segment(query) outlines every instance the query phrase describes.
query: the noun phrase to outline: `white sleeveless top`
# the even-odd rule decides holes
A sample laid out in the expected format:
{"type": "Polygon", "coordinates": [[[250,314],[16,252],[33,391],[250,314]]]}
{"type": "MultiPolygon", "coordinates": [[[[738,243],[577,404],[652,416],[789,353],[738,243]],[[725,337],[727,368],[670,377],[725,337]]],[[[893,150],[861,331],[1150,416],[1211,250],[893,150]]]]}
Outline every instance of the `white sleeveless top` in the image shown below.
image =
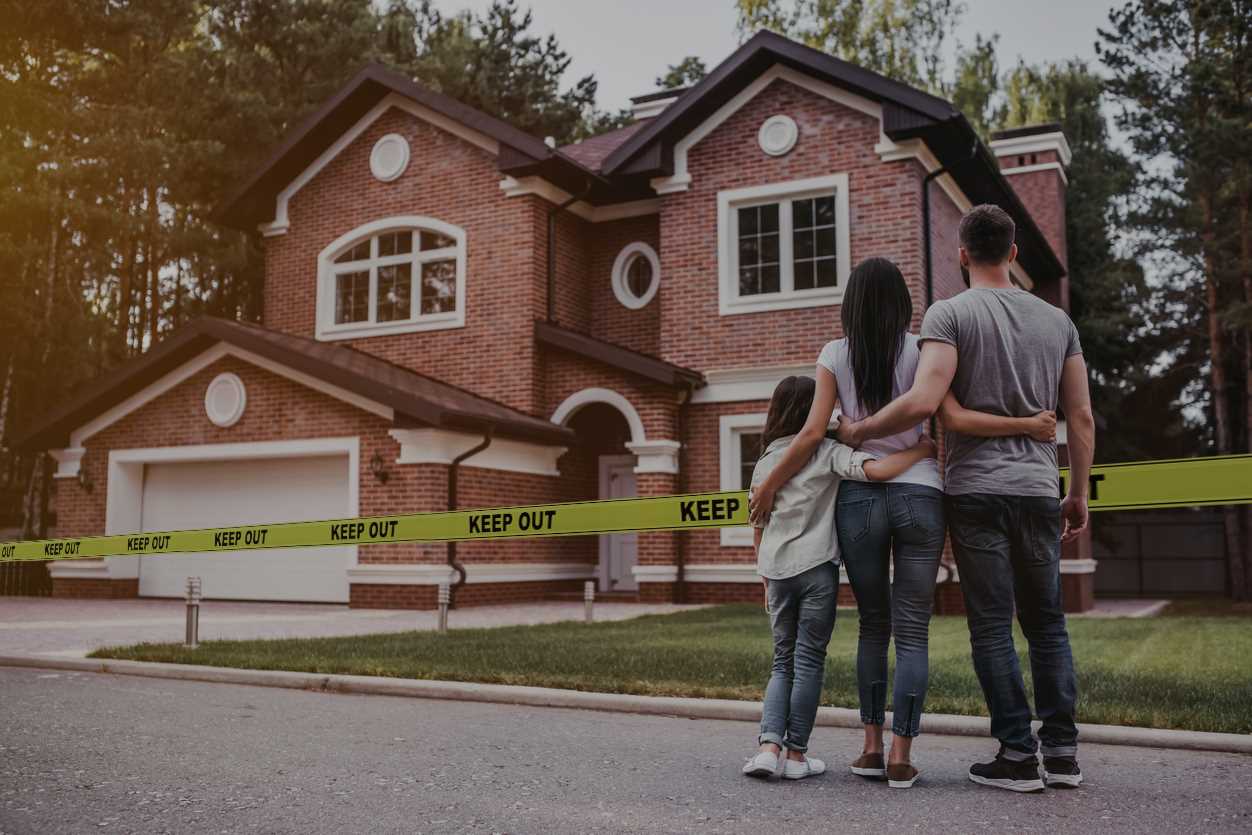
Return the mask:
{"type": "MultiPolygon", "coordinates": [[[[846,337],[826,343],[816,362],[836,377],[840,410],[852,420],[860,420],[870,416],[859,400],[846,337]]],[[[892,399],[897,398],[912,387],[916,373],[920,354],[920,341],[918,336],[906,332],[894,373],[892,399]]],[[[894,435],[869,441],[860,447],[860,451],[867,452],[876,458],[907,449],[916,444],[924,431],[925,425],[919,423],[916,427],[894,435]]],[[[937,461],[926,457],[891,482],[918,484],[943,489],[937,461]]]]}

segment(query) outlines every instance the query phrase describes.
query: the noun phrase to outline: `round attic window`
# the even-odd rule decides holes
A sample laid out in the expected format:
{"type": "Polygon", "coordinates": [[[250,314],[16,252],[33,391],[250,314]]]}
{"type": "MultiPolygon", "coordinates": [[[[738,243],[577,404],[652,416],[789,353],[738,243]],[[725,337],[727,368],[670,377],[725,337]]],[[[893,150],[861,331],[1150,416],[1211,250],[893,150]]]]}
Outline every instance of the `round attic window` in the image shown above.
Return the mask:
{"type": "Polygon", "coordinates": [[[390,182],[402,175],[406,168],[409,160],[410,150],[408,142],[398,134],[393,133],[384,136],[377,141],[372,150],[370,157],[370,166],[371,172],[376,179],[383,182],[390,182]]]}
{"type": "Polygon", "coordinates": [[[798,129],[794,120],[785,115],[775,115],[766,120],[761,126],[758,135],[758,142],[764,152],[772,156],[780,156],[789,152],[796,144],[798,137],[798,129]]]}
{"type": "Polygon", "coordinates": [[[210,383],[205,392],[205,407],[206,415],[212,423],[220,427],[228,427],[233,425],[242,417],[246,404],[246,390],[242,381],[237,375],[228,372],[217,375],[210,383]]]}

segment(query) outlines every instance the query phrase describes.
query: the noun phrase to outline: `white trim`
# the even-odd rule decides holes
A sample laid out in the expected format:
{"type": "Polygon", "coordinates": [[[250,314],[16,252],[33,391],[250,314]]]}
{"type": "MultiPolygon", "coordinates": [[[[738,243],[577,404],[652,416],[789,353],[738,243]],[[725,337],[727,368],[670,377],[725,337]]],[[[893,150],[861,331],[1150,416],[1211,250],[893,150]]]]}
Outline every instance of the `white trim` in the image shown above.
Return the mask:
{"type": "MultiPolygon", "coordinates": [[[[916,159],[927,173],[933,172],[942,166],[921,139],[911,139],[896,143],[883,135],[874,149],[879,155],[883,162],[916,159]]],[[[969,211],[973,204],[956,183],[950,174],[945,173],[934,180],[962,213],[969,211]]]]}
{"type": "MultiPolygon", "coordinates": [[[[487,449],[462,462],[463,466],[547,476],[560,476],[556,460],[567,451],[566,447],[542,445],[507,439],[494,439],[487,449]]],[[[388,434],[400,444],[400,451],[395,461],[397,465],[420,464],[433,464],[450,465],[455,458],[482,442],[482,436],[434,428],[391,429],[388,434]]]]}
{"type": "Polygon", "coordinates": [[[1060,162],[1052,161],[1048,162],[1001,169],[1000,173],[1005,176],[1016,174],[1022,174],[1041,171],[1056,170],[1064,184],[1068,185],[1068,178],[1064,167],[1060,162]]]}
{"type": "Polygon", "coordinates": [[[677,567],[672,565],[635,565],[631,569],[637,583],[672,582],[677,582],[677,567]]]}
{"type": "Polygon", "coordinates": [[[679,442],[671,440],[650,440],[642,442],[626,442],[625,447],[636,456],[637,463],[633,471],[638,474],[654,473],[677,474],[679,470],[678,459],[681,446],[679,442]]]}
{"type": "Polygon", "coordinates": [[[395,107],[460,138],[482,149],[493,156],[499,156],[499,147],[496,141],[455,121],[433,111],[405,97],[391,92],[360,119],[281,191],[276,198],[274,220],[257,226],[265,237],[285,234],[290,228],[288,209],[291,198],[390,108],[395,107]]]}
{"type": "Polygon", "coordinates": [[[48,454],[57,462],[57,469],[52,478],[56,479],[77,478],[80,472],[82,459],[87,449],[81,446],[72,446],[63,449],[55,450],[48,450],[48,454]]]}
{"type": "Polygon", "coordinates": [[[718,369],[705,372],[706,386],[695,391],[691,399],[692,404],[704,404],[761,400],[768,401],[772,396],[773,391],[779,381],[788,376],[809,375],[814,373],[815,363],[799,365],[782,365],[735,369],[718,369]]]}
{"type": "Polygon", "coordinates": [[[622,305],[633,310],[641,309],[651,301],[657,292],[661,278],[660,261],[655,249],[645,242],[634,242],[625,246],[619,253],[613,265],[611,275],[611,284],[615,296],[622,305]],[[626,271],[635,256],[642,257],[648,262],[652,272],[652,279],[647,289],[642,296],[634,296],[626,284],[626,271]]]}
{"type": "Polygon", "coordinates": [[[412,215],[398,215],[373,220],[341,235],[320,251],[317,261],[316,315],[315,336],[321,342],[424,331],[453,329],[465,326],[467,258],[466,233],[462,228],[428,216],[412,215]],[[411,319],[387,322],[375,322],[377,273],[380,258],[375,251],[378,247],[371,243],[372,255],[366,268],[356,270],[347,264],[334,264],[334,258],[352,244],[392,230],[434,231],[452,238],[456,246],[433,251],[438,256],[428,257],[417,249],[416,234],[413,252],[396,257],[395,263],[413,263],[415,267],[410,278],[412,294],[411,319]],[[435,314],[420,314],[421,265],[429,260],[446,260],[454,253],[456,268],[456,305],[454,311],[435,314]],[[334,323],[335,281],[337,273],[365,271],[370,273],[369,317],[366,321],[338,324],[334,323]]]}
{"type": "Polygon", "coordinates": [[[247,400],[246,387],[241,379],[235,374],[231,372],[224,372],[218,374],[205,388],[204,403],[205,413],[209,420],[215,425],[222,428],[228,428],[236,424],[245,412],[247,400]],[[215,412],[212,393],[220,386],[226,386],[233,389],[237,397],[237,403],[231,412],[223,414],[215,412]]]}
{"type": "Polygon", "coordinates": [[[757,570],[756,562],[750,563],[728,563],[688,564],[684,570],[684,577],[688,582],[703,583],[727,583],[760,584],[761,580],[757,570]]]}
{"type": "Polygon", "coordinates": [[[370,170],[373,176],[382,183],[391,182],[402,176],[406,169],[410,159],[410,147],[406,138],[399,134],[392,132],[378,139],[371,150],[369,161],[370,170]],[[392,170],[385,170],[377,156],[386,144],[397,144],[401,150],[400,159],[392,170]]]}
{"type": "Polygon", "coordinates": [[[1068,166],[1072,159],[1072,152],[1066,138],[1062,132],[1055,131],[1050,133],[995,139],[988,143],[989,149],[998,157],[1051,151],[1057,153],[1061,163],[1068,166]]]}
{"type": "MultiPolygon", "coordinates": [[[[464,563],[467,584],[595,579],[597,566],[588,564],[544,563],[471,563],[464,563]]],[[[347,571],[349,583],[395,585],[436,585],[453,582],[457,576],[449,566],[442,564],[389,564],[360,563],[347,571]]]]}
{"type": "Polygon", "coordinates": [[[875,118],[881,123],[882,110],[880,105],[855,94],[782,65],[774,65],[759,76],[697,127],[687,134],[675,144],[673,155],[673,172],[671,176],[655,178],[650,182],[657,194],[667,194],[687,190],[692,180],[688,168],[688,154],[691,148],[707,136],[773,82],[780,79],[875,118]]]}
{"type": "Polygon", "coordinates": [[[60,560],[48,564],[49,575],[55,579],[82,579],[109,580],[114,578],[110,572],[110,563],[104,559],[86,559],[82,560],[60,560]]]}
{"type": "MultiPolygon", "coordinates": [[[[719,482],[721,491],[742,489],[739,479],[740,469],[739,448],[735,438],[739,431],[747,429],[759,430],[765,425],[766,413],[755,413],[723,415],[719,416],[719,482]]],[[[753,535],[751,526],[719,528],[720,543],[722,547],[751,547],[753,543],[753,535]]]]}
{"type": "Polygon", "coordinates": [[[776,157],[785,155],[791,151],[797,143],[799,131],[795,121],[790,116],[779,114],[767,118],[759,128],[757,137],[759,148],[768,155],[776,157]],[[779,135],[782,140],[780,144],[770,145],[770,137],[777,126],[782,131],[779,135]]]}
{"type": "Polygon", "coordinates": [[[719,286],[719,315],[729,315],[786,309],[817,307],[839,304],[851,270],[849,179],[847,172],[823,176],[722,191],[717,194],[717,230],[719,286]],[[788,289],[793,268],[790,200],[829,195],[833,190],[835,201],[836,266],[837,282],[834,287],[800,290],[788,289]],[[737,210],[743,206],[779,202],[779,231],[780,289],[778,293],[744,296],[738,294],[738,259],[737,210]]]}
{"type": "Polygon", "coordinates": [[[592,403],[601,402],[612,406],[623,414],[630,429],[632,443],[641,444],[648,440],[646,436],[642,420],[634,406],[622,395],[610,389],[597,387],[584,389],[569,396],[558,406],[550,419],[552,423],[563,426],[581,408],[592,403]]]}
{"type": "Polygon", "coordinates": [[[1096,572],[1097,561],[1094,559],[1063,559],[1059,560],[1060,570],[1060,574],[1088,574],[1096,572]]]}
{"type": "Polygon", "coordinates": [[[651,118],[657,116],[679,97],[680,93],[676,93],[668,97],[660,97],[639,103],[632,103],[631,109],[632,115],[636,121],[651,118]]]}
{"type": "Polygon", "coordinates": [[[391,408],[240,348],[224,343],[218,343],[152,383],[140,391],[70,433],[70,448],[82,447],[85,440],[125,417],[173,388],[223,357],[232,356],[336,399],[343,401],[388,420],[394,420],[394,413],[391,408]]]}
{"type": "MultiPolygon", "coordinates": [[[[138,532],[142,526],[142,505],[145,465],[155,463],[219,461],[279,458],[310,457],[341,454],[346,455],[348,471],[348,506],[344,518],[359,516],[359,438],[353,437],[316,438],[261,442],[228,443],[110,450],[108,455],[105,530],[106,535],[138,532]]],[[[106,559],[110,579],[138,578],[139,561],[131,557],[111,557],[106,559]]],[[[352,562],[356,563],[357,551],[352,545],[352,562]]]]}
{"type": "MultiPolygon", "coordinates": [[[[583,201],[578,201],[567,207],[567,211],[584,220],[594,223],[604,222],[659,213],[663,201],[653,198],[599,206],[594,206],[583,201]]],[[[538,176],[532,176],[517,178],[506,176],[500,182],[500,187],[506,196],[514,197],[534,194],[555,205],[562,204],[569,200],[572,195],[538,176]]]]}

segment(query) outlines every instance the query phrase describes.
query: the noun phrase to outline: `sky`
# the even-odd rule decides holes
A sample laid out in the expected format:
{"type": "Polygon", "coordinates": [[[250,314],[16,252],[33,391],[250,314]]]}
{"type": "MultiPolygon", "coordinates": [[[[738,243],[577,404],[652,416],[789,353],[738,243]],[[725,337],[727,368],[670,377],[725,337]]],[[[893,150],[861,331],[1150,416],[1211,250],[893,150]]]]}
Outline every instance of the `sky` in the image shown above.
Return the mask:
{"type": "MultiPolygon", "coordinates": [[[[611,112],[628,105],[629,97],[653,91],[655,78],[687,55],[698,55],[710,69],[738,47],[733,0],[521,0],[518,5],[533,9],[535,31],[554,34],[573,60],[566,82],[594,73],[599,82],[598,107],[611,112]]],[[[1098,26],[1107,25],[1108,9],[1122,5],[1123,0],[965,0],[967,10],[956,37],[962,42],[972,43],[976,33],[1000,35],[999,57],[1002,70],[1015,65],[1019,56],[1029,63],[1057,61],[1076,56],[1097,64],[1094,46],[1098,26]]],[[[437,5],[446,12],[469,8],[480,11],[490,6],[490,0],[443,0],[437,5]]]]}

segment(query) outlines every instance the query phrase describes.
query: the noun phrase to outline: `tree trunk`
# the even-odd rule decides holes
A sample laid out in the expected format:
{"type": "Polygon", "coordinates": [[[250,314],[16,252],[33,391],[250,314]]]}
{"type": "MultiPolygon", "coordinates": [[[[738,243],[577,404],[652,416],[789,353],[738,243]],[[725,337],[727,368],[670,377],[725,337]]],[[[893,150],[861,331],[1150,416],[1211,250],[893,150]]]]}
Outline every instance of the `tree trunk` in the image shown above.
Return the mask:
{"type": "Polygon", "coordinates": [[[148,317],[149,347],[156,344],[158,337],[158,331],[160,307],[159,286],[159,270],[156,264],[155,252],[156,248],[155,236],[157,221],[157,196],[155,188],[149,188],[147,193],[148,207],[147,253],[146,264],[148,275],[148,317]]]}
{"type": "MultiPolygon", "coordinates": [[[[1252,315],[1252,225],[1250,215],[1250,203],[1252,199],[1252,173],[1246,160],[1240,162],[1241,186],[1238,215],[1239,227],[1239,267],[1244,301],[1247,306],[1248,315],[1252,315]]],[[[1252,327],[1245,317],[1243,324],[1243,364],[1245,395],[1244,415],[1245,421],[1244,452],[1252,452],[1252,327]]],[[[1242,563],[1244,584],[1242,590],[1235,593],[1236,599],[1245,600],[1252,599],[1252,549],[1245,546],[1242,553],[1237,556],[1242,563]]],[[[1252,505],[1244,505],[1244,524],[1242,542],[1247,544],[1252,538],[1252,505]]]]}
{"type": "Polygon", "coordinates": [[[119,286],[117,320],[117,332],[115,336],[115,359],[120,361],[128,355],[129,349],[130,316],[138,254],[138,240],[136,236],[131,235],[126,267],[123,272],[119,286]]]}
{"type": "Polygon", "coordinates": [[[42,324],[43,342],[39,367],[45,371],[53,343],[52,322],[59,265],[59,253],[61,234],[60,199],[58,199],[51,214],[51,225],[42,324]]]}
{"type": "MultiPolygon", "coordinates": [[[[1232,450],[1229,416],[1229,404],[1225,364],[1227,360],[1226,336],[1220,318],[1217,269],[1215,264],[1212,195],[1205,193],[1197,197],[1203,220],[1202,239],[1205,280],[1207,333],[1210,344],[1210,379],[1212,392],[1216,439],[1219,454],[1230,454],[1232,450]]],[[[1241,545],[1239,513],[1233,505],[1225,505],[1223,509],[1224,529],[1231,593],[1236,600],[1245,600],[1247,585],[1241,545]]]]}

